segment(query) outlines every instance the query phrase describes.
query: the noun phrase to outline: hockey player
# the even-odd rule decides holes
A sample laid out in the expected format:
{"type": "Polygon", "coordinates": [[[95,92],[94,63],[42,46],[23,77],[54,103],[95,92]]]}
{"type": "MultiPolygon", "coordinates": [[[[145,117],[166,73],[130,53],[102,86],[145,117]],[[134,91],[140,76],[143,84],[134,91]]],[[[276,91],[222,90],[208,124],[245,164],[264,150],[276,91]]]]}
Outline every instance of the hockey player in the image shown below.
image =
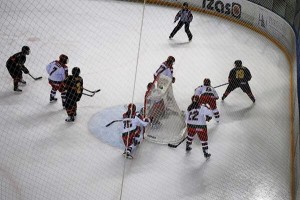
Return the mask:
{"type": "Polygon", "coordinates": [[[123,127],[122,138],[125,146],[125,150],[123,154],[126,158],[132,159],[133,158],[131,154],[131,152],[134,146],[135,146],[140,142],[136,139],[140,137],[141,130],[140,126],[146,127],[151,121],[150,118],[148,118],[142,119],[142,116],[137,113],[136,112],[136,108],[135,104],[131,103],[130,103],[127,110],[123,115],[123,127]]]}
{"type": "Polygon", "coordinates": [[[52,88],[50,94],[50,103],[58,101],[57,100],[56,95],[57,89],[61,94],[62,104],[63,108],[65,108],[66,92],[64,91],[64,87],[63,82],[66,78],[68,75],[68,68],[66,64],[68,63],[68,56],[62,54],[59,56],[59,60],[56,60],[50,63],[46,66],[47,73],[49,74],[48,80],[50,85],[52,88]]]}
{"type": "Polygon", "coordinates": [[[178,12],[176,16],[175,15],[174,24],[180,17],[180,19],[176,27],[174,28],[169,37],[169,39],[172,39],[177,32],[177,31],[181,29],[184,24],[185,26],[185,31],[189,39],[189,41],[191,41],[193,36],[190,31],[189,27],[191,22],[192,22],[193,18],[193,16],[191,12],[188,8],[188,3],[184,1],[182,9],[178,12]]]}
{"type": "Polygon", "coordinates": [[[204,103],[204,104],[208,104],[214,115],[216,121],[219,122],[220,116],[219,111],[217,108],[216,100],[220,99],[216,91],[212,86],[211,88],[211,82],[209,78],[205,78],[202,85],[196,88],[195,91],[194,95],[196,95],[200,97],[200,101],[204,103]]]}
{"type": "Polygon", "coordinates": [[[64,85],[66,92],[66,97],[65,106],[68,117],[68,118],[64,120],[67,122],[74,122],[77,114],[77,102],[81,99],[83,91],[83,80],[81,76],[79,76],[80,74],[80,68],[76,67],[75,66],[72,70],[72,75],[67,76],[67,77],[64,81],[64,85]]]}
{"type": "Polygon", "coordinates": [[[150,100],[148,97],[154,92],[159,92],[159,89],[155,88],[155,84],[151,82],[147,84],[147,90],[145,94],[145,99],[147,99],[147,104],[145,105],[148,112],[147,112],[149,116],[152,116],[152,121],[151,125],[152,127],[156,127],[161,125],[159,121],[161,117],[165,114],[166,110],[166,108],[163,99],[160,97],[159,96],[155,99],[150,100]]]}
{"type": "Polygon", "coordinates": [[[22,75],[22,70],[25,74],[29,74],[29,70],[24,65],[26,61],[26,55],[29,55],[30,53],[30,48],[27,46],[23,46],[20,52],[17,53],[12,56],[7,60],[6,65],[7,68],[9,73],[13,79],[13,83],[14,87],[13,90],[17,92],[22,92],[22,90],[18,88],[18,84],[21,83],[24,85],[26,84],[26,81],[24,81],[22,75]]]}
{"type": "Polygon", "coordinates": [[[255,102],[255,98],[248,83],[251,80],[252,76],[248,68],[244,67],[241,60],[237,60],[234,62],[235,68],[232,69],[229,74],[228,79],[229,84],[225,92],[222,97],[222,101],[228,96],[230,92],[231,92],[237,88],[241,88],[243,92],[247,94],[254,104],[255,102]]]}
{"type": "Polygon", "coordinates": [[[193,96],[192,97],[192,102],[188,107],[186,114],[187,131],[188,133],[186,145],[186,151],[188,152],[192,150],[191,146],[195,135],[197,134],[200,140],[201,140],[202,148],[204,155],[204,156],[207,160],[211,155],[208,151],[208,141],[207,128],[206,121],[210,121],[212,117],[212,113],[210,109],[205,106],[200,100],[199,96],[195,95],[193,96]]]}
{"type": "Polygon", "coordinates": [[[154,79],[160,78],[158,77],[162,74],[166,76],[171,78],[172,79],[172,83],[176,82],[175,81],[175,77],[173,75],[173,65],[175,62],[175,58],[173,56],[169,56],[166,61],[161,64],[159,68],[158,68],[154,74],[154,79]]]}

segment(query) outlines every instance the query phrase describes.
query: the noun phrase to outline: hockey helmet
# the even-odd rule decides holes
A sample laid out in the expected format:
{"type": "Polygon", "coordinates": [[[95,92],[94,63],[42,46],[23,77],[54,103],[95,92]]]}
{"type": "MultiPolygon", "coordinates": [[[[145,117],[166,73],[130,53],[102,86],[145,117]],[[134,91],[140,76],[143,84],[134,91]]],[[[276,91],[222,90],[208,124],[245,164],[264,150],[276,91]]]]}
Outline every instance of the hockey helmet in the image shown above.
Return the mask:
{"type": "Polygon", "coordinates": [[[128,106],[128,112],[131,114],[135,113],[136,109],[136,105],[132,103],[131,102],[128,106]]]}
{"type": "Polygon", "coordinates": [[[203,82],[204,86],[211,86],[211,82],[209,78],[205,78],[203,82]]]}
{"type": "Polygon", "coordinates": [[[184,2],[183,5],[184,6],[188,7],[188,3],[186,2],[184,2]]]}
{"type": "Polygon", "coordinates": [[[169,56],[166,61],[166,62],[168,65],[172,65],[175,61],[175,58],[173,56],[169,56]]]}
{"type": "Polygon", "coordinates": [[[198,95],[193,95],[191,98],[192,102],[194,103],[198,103],[200,99],[198,95]]]}
{"type": "Polygon", "coordinates": [[[59,62],[61,62],[63,64],[67,64],[68,62],[68,56],[64,55],[66,54],[61,54],[59,57],[59,62]]]}
{"type": "Polygon", "coordinates": [[[26,55],[29,55],[30,53],[30,48],[27,46],[23,46],[21,52],[26,55]]]}
{"type": "Polygon", "coordinates": [[[72,74],[73,76],[78,77],[80,74],[80,68],[78,67],[74,67],[72,70],[72,74]]]}
{"type": "Polygon", "coordinates": [[[151,90],[153,86],[154,83],[150,82],[147,84],[147,90],[151,90]]]}
{"type": "Polygon", "coordinates": [[[242,61],[240,60],[236,60],[234,63],[236,67],[242,67],[242,61]]]}

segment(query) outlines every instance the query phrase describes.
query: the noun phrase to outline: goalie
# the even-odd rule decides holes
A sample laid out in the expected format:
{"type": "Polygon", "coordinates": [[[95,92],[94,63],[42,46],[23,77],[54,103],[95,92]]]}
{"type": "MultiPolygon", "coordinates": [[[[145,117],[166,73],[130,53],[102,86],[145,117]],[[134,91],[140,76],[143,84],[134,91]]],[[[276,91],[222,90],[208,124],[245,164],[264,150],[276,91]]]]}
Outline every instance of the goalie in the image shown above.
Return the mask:
{"type": "Polygon", "coordinates": [[[147,84],[147,90],[145,94],[145,99],[148,99],[146,105],[146,109],[148,110],[147,114],[148,116],[152,116],[153,118],[151,125],[152,126],[158,126],[162,124],[158,121],[164,116],[166,109],[163,99],[160,95],[160,89],[155,88],[155,84],[151,82],[147,84]],[[156,97],[156,98],[149,99],[150,95],[152,95],[157,94],[156,97]]]}

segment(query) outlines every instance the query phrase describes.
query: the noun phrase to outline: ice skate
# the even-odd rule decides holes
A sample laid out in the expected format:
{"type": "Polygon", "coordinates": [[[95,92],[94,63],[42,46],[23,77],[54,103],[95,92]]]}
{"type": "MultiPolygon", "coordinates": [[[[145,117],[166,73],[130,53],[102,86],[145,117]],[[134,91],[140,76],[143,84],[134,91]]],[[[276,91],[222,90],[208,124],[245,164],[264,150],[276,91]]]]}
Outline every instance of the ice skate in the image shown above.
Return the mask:
{"type": "Polygon", "coordinates": [[[23,79],[19,81],[18,84],[21,85],[26,85],[26,81],[24,81],[23,79]]]}
{"type": "Polygon", "coordinates": [[[52,96],[50,96],[50,103],[56,102],[57,100],[58,99],[52,96]]]}
{"type": "Polygon", "coordinates": [[[206,158],[207,161],[211,156],[211,154],[207,153],[204,153],[204,157],[206,158]]]}
{"type": "Polygon", "coordinates": [[[75,120],[74,116],[68,116],[68,118],[64,120],[67,122],[74,122],[75,120]]]}
{"type": "Polygon", "coordinates": [[[186,152],[189,152],[193,149],[189,146],[186,147],[186,152]]]}
{"type": "Polygon", "coordinates": [[[22,92],[22,90],[17,87],[14,87],[14,91],[17,92],[22,92]]]}
{"type": "Polygon", "coordinates": [[[123,156],[128,159],[133,159],[133,157],[130,152],[126,151],[123,153],[123,156]]]}

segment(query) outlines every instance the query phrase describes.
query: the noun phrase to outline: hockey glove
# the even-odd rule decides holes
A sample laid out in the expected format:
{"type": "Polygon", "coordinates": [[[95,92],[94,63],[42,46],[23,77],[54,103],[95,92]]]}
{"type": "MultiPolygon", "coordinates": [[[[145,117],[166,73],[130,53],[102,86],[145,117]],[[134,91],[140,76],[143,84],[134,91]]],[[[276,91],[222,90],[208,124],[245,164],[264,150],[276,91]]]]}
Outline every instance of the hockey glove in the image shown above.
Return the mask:
{"type": "Polygon", "coordinates": [[[213,117],[207,116],[206,117],[206,121],[208,121],[209,122],[212,118],[213,117]]]}
{"type": "Polygon", "coordinates": [[[29,70],[24,66],[23,65],[21,69],[25,74],[29,74],[29,70]]]}

